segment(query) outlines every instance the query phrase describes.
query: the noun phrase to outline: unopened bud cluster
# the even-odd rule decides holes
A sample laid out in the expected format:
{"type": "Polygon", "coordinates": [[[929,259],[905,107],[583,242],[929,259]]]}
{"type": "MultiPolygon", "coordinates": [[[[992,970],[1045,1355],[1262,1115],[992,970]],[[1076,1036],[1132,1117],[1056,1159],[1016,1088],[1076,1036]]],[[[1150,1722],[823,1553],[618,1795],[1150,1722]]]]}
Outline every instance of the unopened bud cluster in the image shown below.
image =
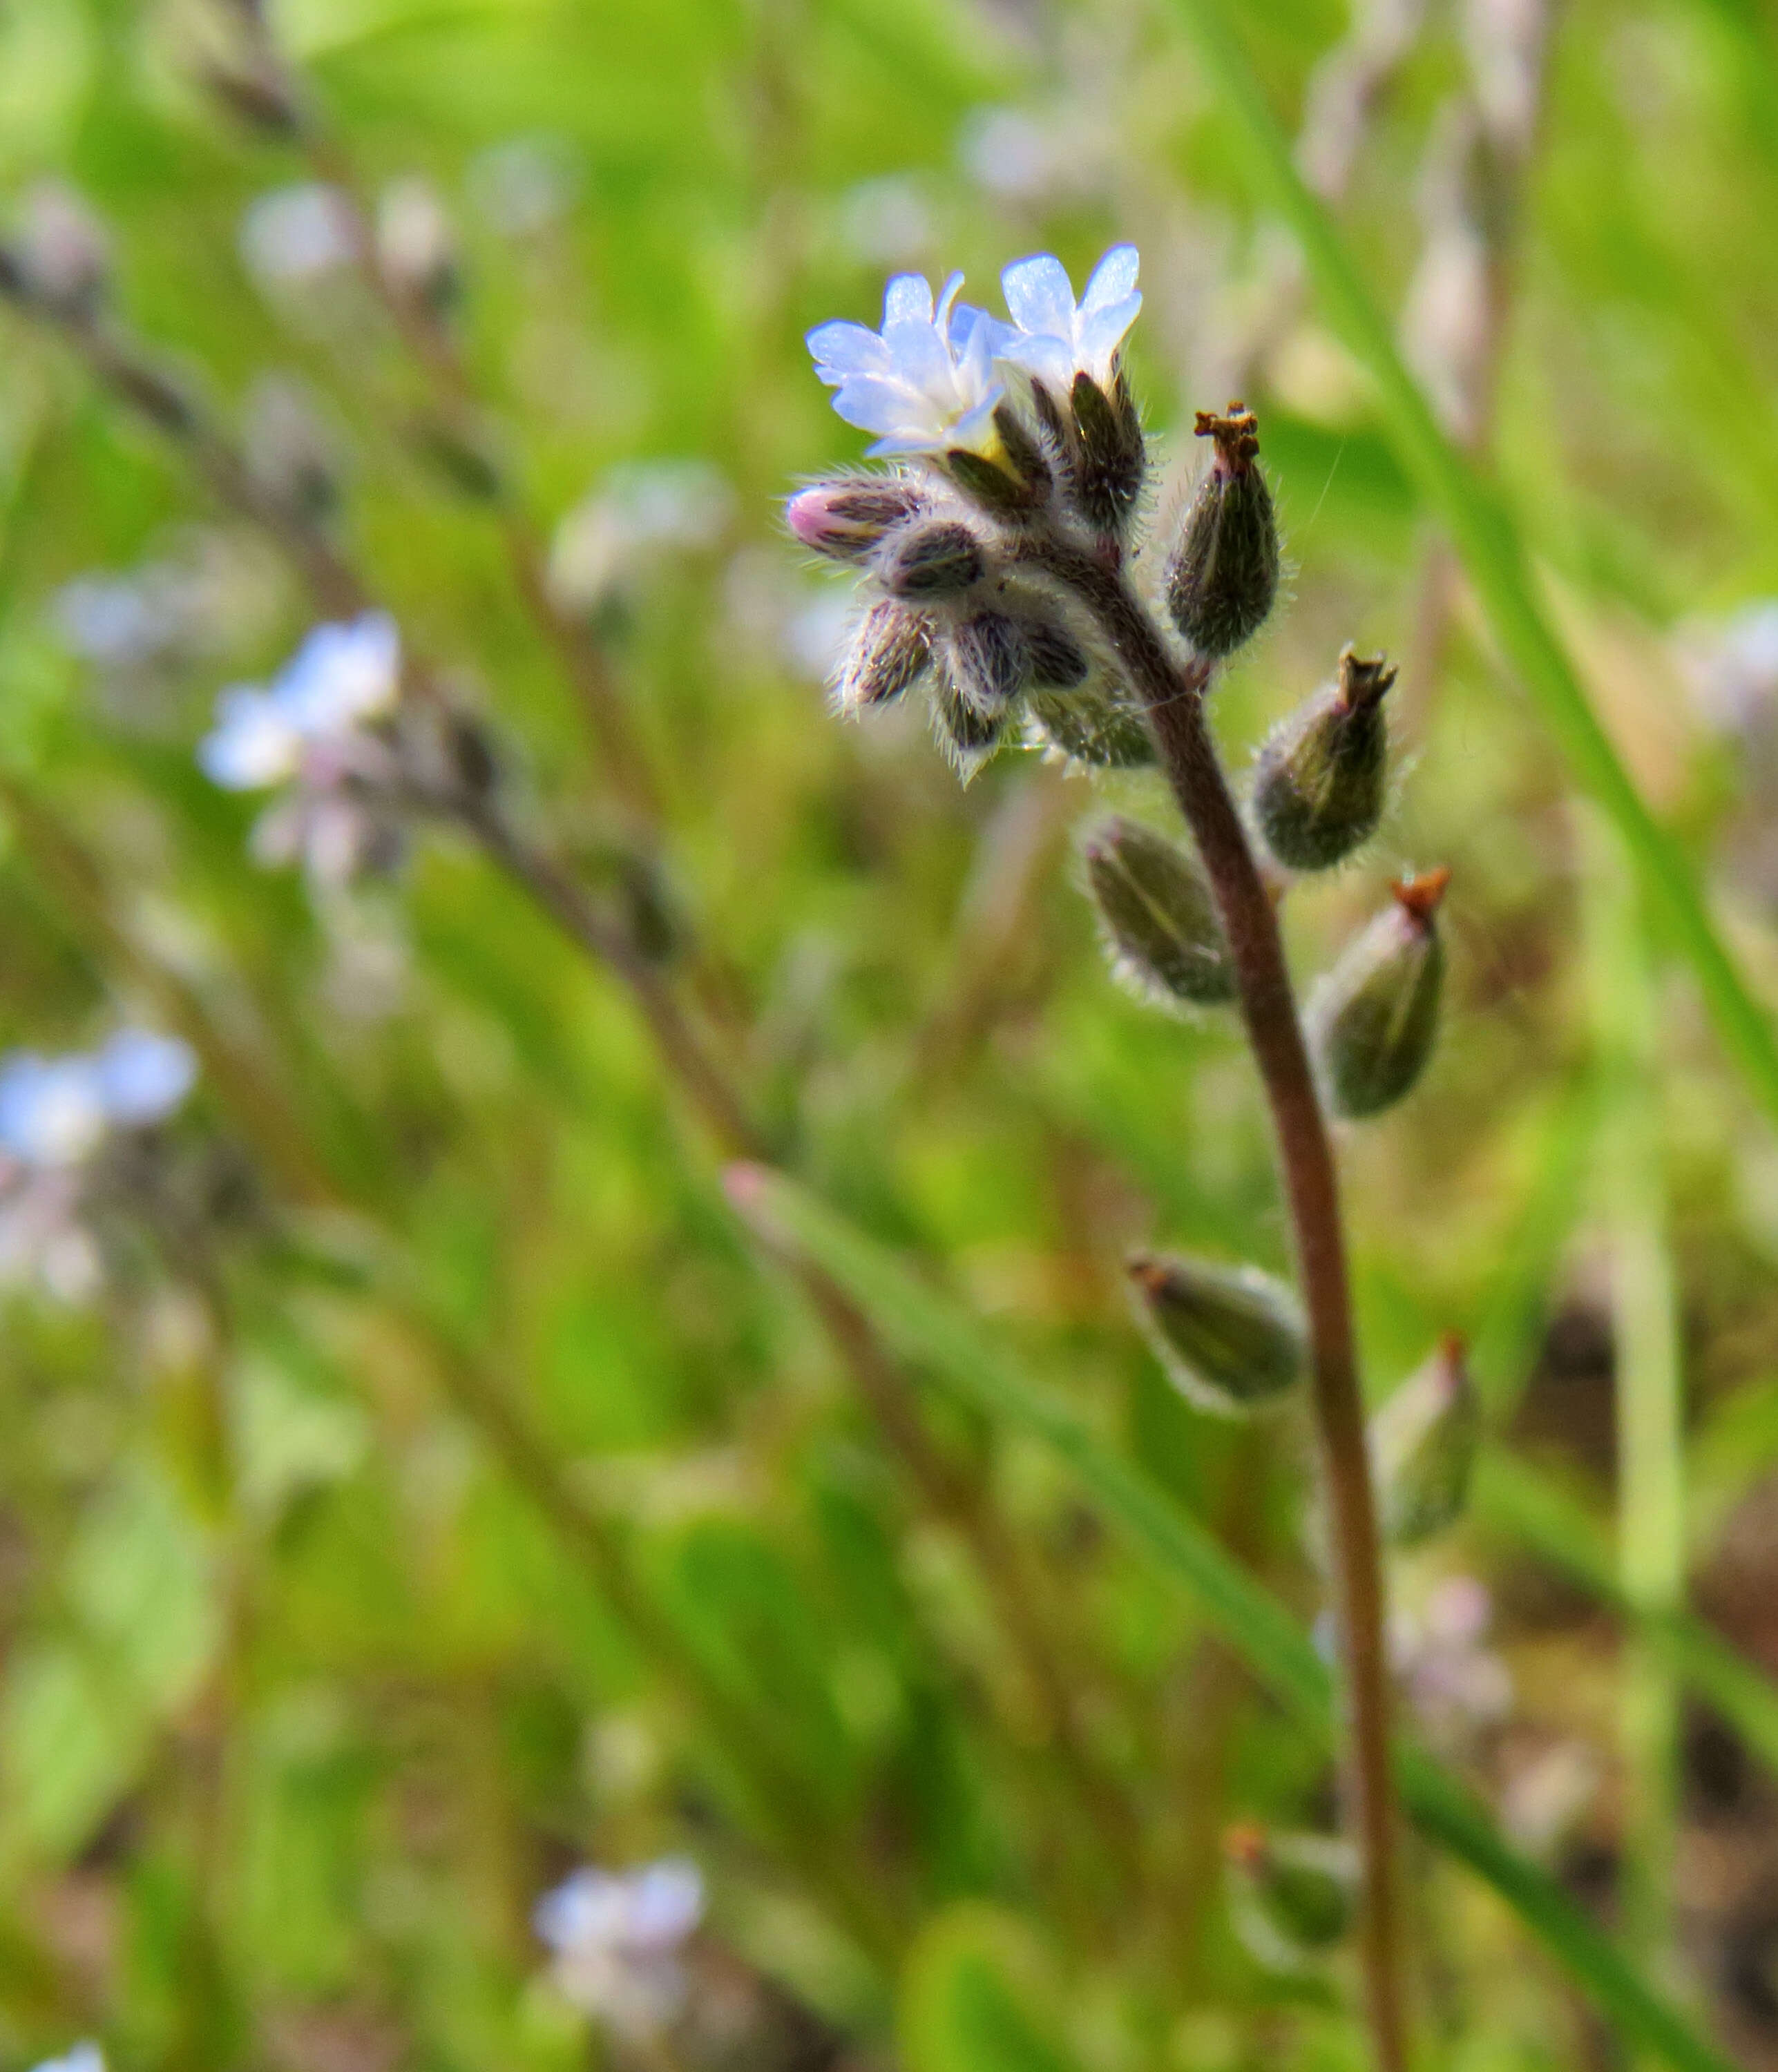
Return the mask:
{"type": "Polygon", "coordinates": [[[1148,467],[1145,438],[1120,350],[1139,305],[1135,251],[1126,246],[1106,255],[1078,303],[1060,263],[1045,256],[1019,262],[1002,276],[1010,323],[957,302],[956,276],[936,306],[926,282],[910,275],[890,282],[880,334],[844,322],[821,326],[809,339],[819,373],[837,388],[839,414],[880,435],[874,452],[891,460],[886,473],[840,475],[805,487],[788,506],[788,528],[810,549],[860,570],[867,598],[835,688],[839,709],[850,716],[926,684],[939,739],[965,780],[1022,730],[1061,755],[1101,766],[1131,767],[1154,759],[1138,704],[1070,600],[1034,572],[1023,546],[1040,532],[1088,543],[1114,566],[1123,557],[1148,467]]]}

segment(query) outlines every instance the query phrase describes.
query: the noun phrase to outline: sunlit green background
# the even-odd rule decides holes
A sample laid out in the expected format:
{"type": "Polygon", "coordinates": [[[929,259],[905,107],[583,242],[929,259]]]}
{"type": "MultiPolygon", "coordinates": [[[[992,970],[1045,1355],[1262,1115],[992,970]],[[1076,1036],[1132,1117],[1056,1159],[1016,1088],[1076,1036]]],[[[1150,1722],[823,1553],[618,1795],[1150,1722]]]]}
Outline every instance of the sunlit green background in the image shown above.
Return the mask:
{"type": "MultiPolygon", "coordinates": [[[[1363,2062],[1350,1978],[1268,1968],[1231,1926],[1221,1840],[1238,1819],[1325,1827],[1335,1802],[1323,1757],[1048,1458],[938,1398],[918,1412],[958,1485],[1005,1522],[1088,1754],[1090,1792],[1061,1757],[994,1599],[781,1270],[726,1208],[717,1151],[664,1074],[625,994],[459,836],[419,830],[394,876],[330,897],[247,857],[250,804],[216,790],[192,752],[220,686],[265,677],[315,617],[277,549],[210,495],[76,356],[12,311],[0,323],[0,1042],[73,1049],[131,1017],[224,1048],[166,1137],[167,1174],[105,1207],[102,1289],[79,1305],[25,1281],[0,1310],[0,2063],[101,2037],[116,2066],[1234,2072],[1363,2062]],[[691,2017],[652,2062],[599,2032],[549,1984],[537,1897],[575,1864],[689,1854],[710,1889],[691,2017]],[[652,1621],[766,1725],[826,1876],[812,1881],[646,1637],[652,1621]],[[178,628],[123,664],[81,653],[67,586],[99,574],[182,599],[178,628]],[[577,1515],[601,1521],[644,1625],[590,1564],[577,1515]],[[838,1915],[833,1888],[862,1889],[890,1925],[869,1951],[838,1915]]],[[[1052,249],[1079,280],[1109,244],[1138,242],[1146,303],[1130,364],[1153,434],[1163,519],[1197,466],[1189,413],[1240,390],[1257,410],[1287,531],[1290,595],[1216,698],[1231,762],[1329,671],[1344,640],[1401,662],[1385,831],[1357,865],[1290,898],[1306,981],[1404,870],[1448,863],[1451,976],[1443,1044],[1424,1088],[1343,1145],[1368,1386],[1380,1398],[1440,1334],[1463,1332],[1489,1412],[1496,1474],[1456,1534],[1396,1568],[1411,1615],[1459,1575],[1491,1591],[1511,1706],[1430,1728],[1529,1852],[1553,1866],[1743,2063],[1778,2064],[1778,1798],[1743,1734],[1625,1646],[1572,1561],[1663,1528],[1616,1501],[1613,1347],[1684,1394],[1690,1590],[1747,1658],[1778,1671],[1778,1143],[1515,684],[1165,0],[290,0],[274,10],[364,197],[422,175],[460,237],[471,416],[541,551],[635,463],[700,460],[685,535],[619,553],[589,617],[664,801],[664,899],[693,1004],[776,1155],[964,1301],[1297,1608],[1322,1601],[1303,1530],[1306,1428],[1230,1428],[1185,1406],[1145,1351],[1123,1296],[1133,1244],[1287,1263],[1264,1113],[1230,1022],[1156,1017],[1113,987],[1072,862],[1071,829],[1101,799],[1163,810],[1150,779],[1102,784],[1023,750],[965,791],[917,713],[830,722],[820,684],[844,593],[782,533],[781,497],[801,476],[852,459],[800,341],[833,315],[875,321],[885,276],[962,269],[986,301],[1010,258],[1052,249]]],[[[1552,8],[1516,131],[1489,35],[1536,49],[1539,0],[1360,7],[1259,0],[1241,27],[1293,131],[1331,51],[1381,53],[1345,179],[1323,182],[1378,301],[1504,487],[1554,620],[1642,791],[1708,885],[1727,939],[1778,997],[1778,661],[1735,670],[1734,615],[1778,590],[1778,21],[1767,0],[1575,0],[1552,8]]],[[[231,0],[9,0],[0,15],[0,183],[68,183],[105,220],[119,319],[231,424],[269,373],[304,384],[341,457],[337,540],[368,586],[492,730],[513,814],[608,892],[635,828],[447,428],[436,385],[361,282],[336,270],[268,293],[243,261],[245,212],[311,178],[303,149],[255,133],[204,80],[237,47],[231,0]]],[[[1414,1993],[1429,2065],[1607,2065],[1613,2045],[1495,1900],[1415,1846],[1414,1993]]]]}

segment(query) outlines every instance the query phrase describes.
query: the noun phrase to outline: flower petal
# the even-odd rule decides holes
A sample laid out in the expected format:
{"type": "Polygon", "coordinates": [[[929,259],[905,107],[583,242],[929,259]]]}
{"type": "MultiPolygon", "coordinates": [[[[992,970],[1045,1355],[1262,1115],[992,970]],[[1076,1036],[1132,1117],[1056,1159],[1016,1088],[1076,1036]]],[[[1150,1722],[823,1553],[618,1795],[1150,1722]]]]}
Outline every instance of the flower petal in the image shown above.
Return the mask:
{"type": "Polygon", "coordinates": [[[965,278],[961,271],[953,271],[945,280],[934,320],[936,329],[941,335],[949,335],[953,306],[965,278]]]}
{"type": "Polygon", "coordinates": [[[178,1108],[195,1081],[198,1067],[194,1053],[184,1042],[144,1030],[127,1029],[118,1031],[103,1046],[94,1061],[105,1109],[111,1120],[126,1126],[138,1126],[158,1120],[178,1108]]]}
{"type": "Polygon", "coordinates": [[[889,363],[889,350],[878,335],[861,324],[836,319],[818,326],[807,334],[805,342],[821,378],[833,383],[849,374],[883,371],[889,363]]]}
{"type": "Polygon", "coordinates": [[[1072,338],[1075,300],[1068,276],[1058,259],[1049,254],[1037,254],[1014,263],[1002,270],[1002,283],[1008,309],[1018,327],[1027,333],[1072,338]]]}
{"type": "Polygon", "coordinates": [[[1115,302],[1121,302],[1134,290],[1139,271],[1139,254],[1136,246],[1126,244],[1112,248],[1101,258],[1089,281],[1080,300],[1080,312],[1084,317],[1115,302]]]}
{"type": "Polygon", "coordinates": [[[933,298],[930,285],[923,275],[903,274],[891,278],[886,287],[883,327],[886,332],[892,324],[912,322],[930,323],[933,316],[933,298]]]}
{"type": "Polygon", "coordinates": [[[850,377],[841,384],[833,399],[833,408],[844,421],[865,430],[887,436],[923,423],[932,413],[922,408],[922,399],[912,393],[902,381],[880,376],[862,375],[850,377]]]}
{"type": "Polygon", "coordinates": [[[1138,292],[1093,312],[1083,323],[1079,336],[1079,364],[1103,384],[1109,374],[1111,363],[1118,347],[1140,311],[1142,298],[1138,292]]]}
{"type": "Polygon", "coordinates": [[[1052,335],[1013,333],[1000,347],[997,356],[1004,363],[1017,367],[1047,385],[1058,398],[1065,397],[1070,389],[1076,366],[1073,347],[1068,340],[1052,335]]]}

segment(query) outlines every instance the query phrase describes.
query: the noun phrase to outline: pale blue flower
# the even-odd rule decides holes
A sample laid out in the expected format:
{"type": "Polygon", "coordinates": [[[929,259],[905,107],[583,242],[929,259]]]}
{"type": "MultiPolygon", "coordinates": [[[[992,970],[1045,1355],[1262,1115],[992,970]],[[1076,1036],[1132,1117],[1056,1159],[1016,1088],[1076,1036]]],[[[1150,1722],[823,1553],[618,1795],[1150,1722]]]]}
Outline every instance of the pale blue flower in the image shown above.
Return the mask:
{"type": "Polygon", "coordinates": [[[1077,372],[1084,372],[1102,389],[1109,389],[1117,352],[1140,310],[1142,298],[1136,287],[1140,258],[1136,247],[1125,244],[1111,249],[1101,260],[1077,305],[1068,274],[1058,259],[1049,254],[1034,255],[1009,265],[1001,277],[1013,327],[1002,329],[998,356],[1059,391],[1067,392],[1077,372]]]}
{"type": "Polygon", "coordinates": [[[216,726],[197,750],[200,764],[216,783],[231,790],[263,789],[296,775],[311,746],[348,736],[360,723],[388,712],[396,702],[400,684],[400,639],[395,623],[385,613],[367,612],[349,623],[324,623],[313,631],[269,689],[235,685],[218,697],[216,726]]]}
{"type": "Polygon", "coordinates": [[[565,1998],[632,2038],[644,2037],[669,2023],[683,2006],[686,1984],[677,1953],[702,1920],[705,1901],[703,1879],[696,1864],[683,1858],[665,1858],[624,1874],[583,1867],[538,1901],[533,1917],[537,1933],[554,1954],[554,1981],[565,1998]]]}
{"type": "Polygon", "coordinates": [[[998,446],[992,416],[1004,393],[993,365],[1006,328],[979,310],[956,302],[963,276],[952,274],[935,309],[930,284],[919,274],[899,274],[888,282],[880,334],[858,323],[838,320],[815,327],[805,339],[821,380],[837,389],[833,407],[846,421],[878,435],[871,455],[942,451],[958,447],[990,454],[998,446]]]}

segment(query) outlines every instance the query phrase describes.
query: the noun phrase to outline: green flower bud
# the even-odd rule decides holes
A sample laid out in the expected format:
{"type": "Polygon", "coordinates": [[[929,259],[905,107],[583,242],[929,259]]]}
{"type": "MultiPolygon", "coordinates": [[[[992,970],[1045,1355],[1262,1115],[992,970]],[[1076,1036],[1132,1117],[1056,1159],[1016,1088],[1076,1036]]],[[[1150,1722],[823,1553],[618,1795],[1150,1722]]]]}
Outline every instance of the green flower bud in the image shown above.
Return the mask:
{"type": "Polygon", "coordinates": [[[947,664],[951,679],[961,696],[986,718],[999,722],[1026,684],[1031,666],[1023,630],[1019,623],[998,610],[982,610],[951,627],[947,643],[947,664]]]}
{"type": "Polygon", "coordinates": [[[1072,450],[1074,500],[1088,522],[1101,532],[1118,536],[1126,528],[1139,500],[1146,471],[1146,454],[1140,417],[1122,365],[1114,369],[1109,393],[1084,372],[1076,373],[1071,394],[1073,437],[1072,450]]]}
{"type": "Polygon", "coordinates": [[[1131,1257],[1127,1270],[1137,1297],[1137,1316],[1171,1381],[1197,1407],[1217,1415],[1239,1416],[1270,1402],[1299,1381],[1307,1368],[1306,1341],[1300,1312],[1290,1289],[1253,1267],[1229,1268],[1187,1256],[1138,1255],[1131,1257]]]}
{"type": "Polygon", "coordinates": [[[1035,689],[1029,700],[1030,713],[1040,741],[1062,754],[1097,767],[1115,768],[1146,767],[1156,762],[1156,750],[1141,708],[1109,684],[1060,695],[1035,689]]]}
{"type": "Polygon", "coordinates": [[[1356,1851],[1340,1838],[1307,1833],[1268,1833],[1255,1823],[1243,1823],[1227,1832],[1223,1846],[1229,1873],[1232,1918],[1237,1933],[1254,1958],[1271,1969],[1302,1971],[1327,1954],[1345,1937],[1355,1917],[1359,1877],[1356,1851]]]}
{"type": "Polygon", "coordinates": [[[968,525],[957,520],[936,520],[912,523],[888,535],[873,565],[883,588],[896,597],[922,602],[957,596],[981,582],[987,563],[982,544],[968,525]]]}
{"type": "Polygon", "coordinates": [[[1259,752],[1253,791],[1253,812],[1266,845],[1278,861],[1298,870],[1320,870],[1339,862],[1374,832],[1382,812],[1387,776],[1387,728],[1381,703],[1397,673],[1381,658],[1363,660],[1348,645],[1340,657],[1338,680],[1319,691],[1276,730],[1259,752]]]}
{"type": "Polygon", "coordinates": [[[1004,401],[995,409],[992,418],[1000,450],[994,458],[966,449],[953,449],[946,453],[944,464],[953,481],[966,495],[994,517],[1015,523],[1033,518],[1048,504],[1053,486],[1052,471],[1040,446],[1015,411],[1004,401]]]}
{"type": "Polygon", "coordinates": [[[1214,462],[1194,498],[1167,573],[1167,598],[1174,623],[1199,653],[1216,660],[1230,654],[1249,639],[1268,616],[1275,599],[1280,575],[1280,543],[1271,495],[1257,462],[1257,420],[1238,403],[1232,403],[1225,417],[1198,413],[1196,433],[1215,440],[1214,462]]]}
{"type": "Polygon", "coordinates": [[[1381,1112],[1404,1096],[1418,1080],[1430,1057],[1436,1034],[1444,960],[1434,917],[1451,874],[1442,869],[1393,886],[1394,902],[1373,919],[1318,985],[1308,1006],[1308,1034],[1327,1104],[1336,1116],[1357,1120],[1381,1112]]]}
{"type": "Polygon", "coordinates": [[[864,707],[885,704],[900,696],[918,680],[932,658],[932,626],[929,618],[891,600],[880,600],[867,611],[855,632],[837,689],[835,705],[841,713],[852,715],[864,707]]]}
{"type": "Polygon", "coordinates": [[[1369,1421],[1369,1441],[1384,1535],[1397,1546],[1412,1547],[1441,1533],[1455,1523],[1463,1508],[1480,1437],[1480,1409],[1458,1336],[1447,1334],[1430,1357],[1400,1386],[1369,1421]]]}
{"type": "Polygon", "coordinates": [[[932,702],[934,735],[966,786],[992,757],[1002,742],[1006,730],[1006,713],[986,714],[960,689],[946,668],[936,673],[932,702]]]}
{"type": "Polygon", "coordinates": [[[1234,974],[1211,887],[1195,857],[1152,830],[1118,816],[1100,822],[1087,837],[1083,850],[1089,887],[1101,919],[1115,972],[1140,996],[1158,1004],[1220,1004],[1234,997],[1234,974]]]}

